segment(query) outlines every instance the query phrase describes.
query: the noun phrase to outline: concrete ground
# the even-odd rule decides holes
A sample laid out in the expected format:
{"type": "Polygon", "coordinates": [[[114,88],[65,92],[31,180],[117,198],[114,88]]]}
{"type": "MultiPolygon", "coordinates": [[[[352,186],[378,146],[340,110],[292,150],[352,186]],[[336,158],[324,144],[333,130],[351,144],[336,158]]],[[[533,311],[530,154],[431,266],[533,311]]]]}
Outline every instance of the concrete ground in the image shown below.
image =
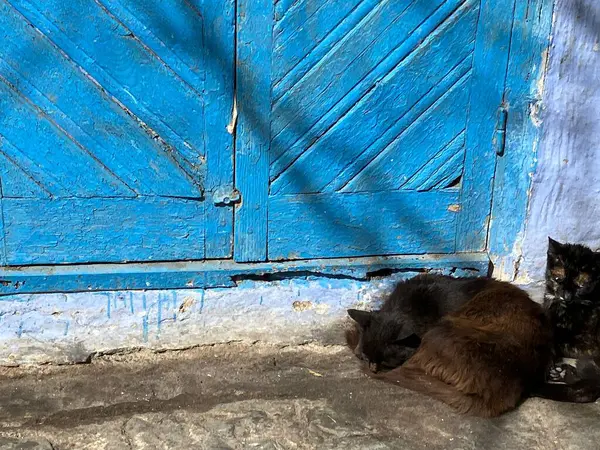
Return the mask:
{"type": "Polygon", "coordinates": [[[402,389],[365,378],[357,369],[356,361],[343,346],[300,345],[283,348],[262,344],[249,345],[233,343],[165,353],[142,352],[94,358],[90,364],[71,366],[39,366],[35,368],[3,368],[0,373],[0,448],[37,450],[102,449],[380,449],[598,449],[600,440],[600,404],[584,405],[560,404],[538,399],[529,399],[516,411],[494,420],[461,417],[442,404],[402,389]]]}

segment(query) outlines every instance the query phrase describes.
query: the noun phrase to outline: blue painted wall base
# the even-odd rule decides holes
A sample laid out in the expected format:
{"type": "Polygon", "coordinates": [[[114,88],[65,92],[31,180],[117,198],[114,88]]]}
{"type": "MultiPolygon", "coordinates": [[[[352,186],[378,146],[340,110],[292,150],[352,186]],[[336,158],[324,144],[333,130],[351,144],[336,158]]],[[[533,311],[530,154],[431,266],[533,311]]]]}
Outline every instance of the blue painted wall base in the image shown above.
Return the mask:
{"type": "MultiPolygon", "coordinates": [[[[236,341],[263,341],[275,344],[299,344],[313,341],[330,344],[342,342],[342,326],[346,318],[346,309],[350,307],[368,308],[376,305],[399,279],[414,276],[416,272],[402,272],[390,277],[376,279],[369,282],[311,277],[301,280],[285,280],[272,282],[244,281],[234,288],[156,291],[129,291],[58,294],[40,294],[5,296],[0,301],[0,365],[83,362],[95,354],[144,348],[159,350],[188,348],[194,346],[236,341]]],[[[473,273],[460,270],[454,274],[463,275],[473,273]]]]}

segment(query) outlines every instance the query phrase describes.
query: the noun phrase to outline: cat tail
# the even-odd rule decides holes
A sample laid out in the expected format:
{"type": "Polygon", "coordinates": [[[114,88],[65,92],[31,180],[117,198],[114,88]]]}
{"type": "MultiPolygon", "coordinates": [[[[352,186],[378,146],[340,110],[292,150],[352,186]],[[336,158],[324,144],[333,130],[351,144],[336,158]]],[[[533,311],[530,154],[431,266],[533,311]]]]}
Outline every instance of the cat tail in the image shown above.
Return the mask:
{"type": "Polygon", "coordinates": [[[475,394],[467,394],[460,391],[453,386],[429,375],[417,368],[400,367],[391,371],[382,373],[366,373],[372,378],[386,382],[396,384],[404,388],[429,396],[454,408],[460,413],[473,415],[483,417],[494,417],[499,415],[505,410],[491,407],[483,398],[475,394]]]}

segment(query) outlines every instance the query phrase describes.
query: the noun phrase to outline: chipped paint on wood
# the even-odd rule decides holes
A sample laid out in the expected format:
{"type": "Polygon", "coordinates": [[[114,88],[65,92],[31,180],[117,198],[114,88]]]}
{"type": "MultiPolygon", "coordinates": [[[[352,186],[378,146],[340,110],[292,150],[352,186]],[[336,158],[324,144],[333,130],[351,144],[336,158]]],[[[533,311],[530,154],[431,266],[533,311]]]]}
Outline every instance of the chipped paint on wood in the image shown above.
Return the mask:
{"type": "Polygon", "coordinates": [[[506,144],[504,156],[498,158],[496,162],[492,210],[488,242],[489,252],[495,267],[494,274],[499,278],[511,280],[518,276],[520,266],[522,262],[522,241],[531,193],[531,174],[535,169],[537,148],[540,137],[540,130],[536,111],[540,108],[543,89],[552,15],[553,0],[528,0],[516,3],[505,94],[505,101],[509,106],[506,133],[506,144]]]}
{"type": "Polygon", "coordinates": [[[230,261],[186,262],[142,264],[116,264],[37,266],[0,269],[0,294],[47,292],[66,292],[126,289],[196,288],[233,287],[246,279],[263,280],[315,276],[361,280],[367,280],[380,274],[411,270],[450,269],[487,274],[490,261],[485,253],[475,254],[410,256],[314,260],[276,263],[241,264],[230,261]]]}

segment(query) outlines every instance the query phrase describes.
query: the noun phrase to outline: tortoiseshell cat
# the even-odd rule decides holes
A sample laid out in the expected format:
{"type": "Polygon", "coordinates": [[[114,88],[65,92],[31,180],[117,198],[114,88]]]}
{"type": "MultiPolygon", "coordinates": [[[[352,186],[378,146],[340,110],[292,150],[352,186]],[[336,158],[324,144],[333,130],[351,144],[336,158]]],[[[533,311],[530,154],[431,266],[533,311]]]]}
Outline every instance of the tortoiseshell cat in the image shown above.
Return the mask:
{"type": "Polygon", "coordinates": [[[586,373],[585,378],[594,377],[600,385],[600,254],[583,245],[573,244],[562,244],[549,238],[546,275],[546,292],[544,298],[544,305],[554,329],[555,350],[558,357],[573,358],[577,359],[577,375],[567,364],[562,367],[569,377],[582,377],[582,373],[586,373]]]}
{"type": "Polygon", "coordinates": [[[454,407],[461,412],[484,416],[496,416],[515,407],[526,393],[563,401],[591,401],[588,385],[580,386],[580,380],[573,380],[577,385],[544,384],[544,375],[552,360],[552,332],[547,318],[540,305],[533,302],[525,292],[510,284],[486,278],[457,279],[433,275],[417,277],[399,284],[380,310],[371,313],[350,310],[349,314],[356,322],[356,328],[347,333],[347,342],[358,357],[369,363],[372,377],[395,383],[438,399],[454,407]],[[393,369],[385,374],[377,373],[382,369],[393,369]]]}

